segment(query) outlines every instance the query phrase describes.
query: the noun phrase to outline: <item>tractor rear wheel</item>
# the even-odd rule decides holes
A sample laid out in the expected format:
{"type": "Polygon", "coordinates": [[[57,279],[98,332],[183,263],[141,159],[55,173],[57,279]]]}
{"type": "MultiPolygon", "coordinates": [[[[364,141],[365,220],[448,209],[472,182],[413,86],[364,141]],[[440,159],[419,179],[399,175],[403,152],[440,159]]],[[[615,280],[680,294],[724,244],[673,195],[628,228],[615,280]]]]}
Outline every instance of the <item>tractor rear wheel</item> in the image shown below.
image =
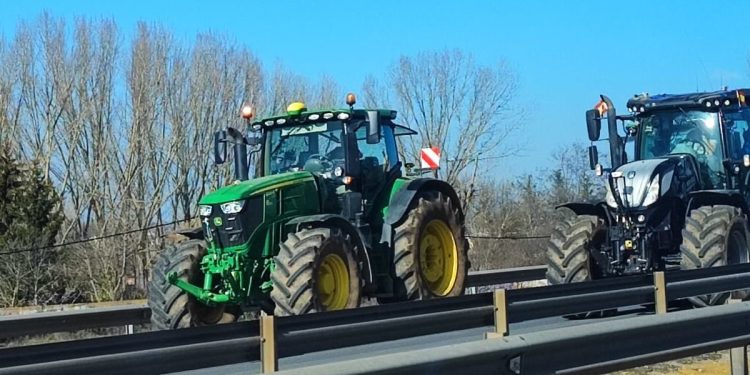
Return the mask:
{"type": "MultiPolygon", "coordinates": [[[[747,220],[736,207],[721,205],[700,207],[691,211],[685,222],[685,227],[682,232],[683,241],[680,247],[682,256],[680,268],[684,270],[702,268],[706,268],[747,262],[748,241],[747,220]]],[[[724,304],[729,297],[731,293],[726,292],[688,298],[695,307],[701,307],[724,304]]]]}
{"type": "Polygon", "coordinates": [[[426,299],[461,295],[464,291],[464,285],[469,267],[468,255],[469,245],[465,235],[465,229],[460,220],[459,208],[440,192],[429,192],[420,197],[403,222],[394,229],[394,258],[396,278],[394,286],[396,298],[401,300],[426,299]]]}
{"type": "Polygon", "coordinates": [[[322,227],[304,229],[289,235],[286,241],[281,244],[279,253],[275,258],[275,269],[271,276],[273,286],[271,298],[275,304],[275,315],[279,316],[298,315],[315,312],[338,310],[358,307],[361,299],[360,270],[354,255],[356,249],[351,237],[336,229],[322,227]]]}
{"type": "Polygon", "coordinates": [[[196,285],[203,285],[203,275],[200,269],[200,262],[206,251],[203,240],[184,240],[175,244],[168,245],[158,256],[152,271],[149,287],[148,304],[152,311],[151,319],[153,328],[163,330],[234,322],[237,318],[237,314],[230,312],[226,305],[212,306],[205,306],[183,290],[170,283],[167,278],[168,273],[175,272],[181,279],[196,285]]]}
{"type": "MultiPolygon", "coordinates": [[[[594,279],[595,273],[594,265],[591,256],[591,251],[601,245],[605,239],[606,229],[602,220],[596,216],[586,215],[577,215],[560,220],[553,230],[547,246],[547,268],[546,277],[550,285],[565,284],[588,281],[594,279]]],[[[605,310],[568,315],[567,318],[577,319],[607,315],[617,310],[605,310]]]]}

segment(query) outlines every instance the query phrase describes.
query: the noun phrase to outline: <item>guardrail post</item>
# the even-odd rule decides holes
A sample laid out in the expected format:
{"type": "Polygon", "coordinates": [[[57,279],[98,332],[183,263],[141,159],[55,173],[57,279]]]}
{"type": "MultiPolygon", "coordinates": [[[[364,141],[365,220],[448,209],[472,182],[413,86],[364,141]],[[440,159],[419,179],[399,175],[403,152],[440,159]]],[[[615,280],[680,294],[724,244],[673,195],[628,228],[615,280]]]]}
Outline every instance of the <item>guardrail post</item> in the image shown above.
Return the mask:
{"type": "Polygon", "coordinates": [[[262,373],[271,373],[278,370],[278,360],[276,350],[275,323],[274,316],[270,315],[271,316],[261,316],[260,321],[261,357],[261,367],[262,373]]]}
{"type": "Polygon", "coordinates": [[[134,333],[134,328],[133,324],[129,324],[125,326],[125,334],[130,335],[134,333]]]}
{"type": "Polygon", "coordinates": [[[733,348],[730,349],[731,375],[748,375],[747,349],[746,345],[741,347],[733,348]]]}
{"type": "MultiPolygon", "coordinates": [[[[743,346],[730,349],[730,359],[731,375],[748,375],[747,346],[743,345],[743,346]]],[[[735,299],[733,298],[728,301],[728,303],[739,303],[743,301],[740,299],[735,299]]]]}
{"type": "Polygon", "coordinates": [[[485,339],[499,338],[502,337],[507,336],[509,331],[507,315],[507,310],[506,289],[498,289],[493,292],[494,314],[495,331],[485,333],[485,339]]]}
{"type": "Polygon", "coordinates": [[[667,314],[667,309],[666,285],[664,272],[658,271],[653,273],[654,283],[655,310],[656,314],[667,314]]]}

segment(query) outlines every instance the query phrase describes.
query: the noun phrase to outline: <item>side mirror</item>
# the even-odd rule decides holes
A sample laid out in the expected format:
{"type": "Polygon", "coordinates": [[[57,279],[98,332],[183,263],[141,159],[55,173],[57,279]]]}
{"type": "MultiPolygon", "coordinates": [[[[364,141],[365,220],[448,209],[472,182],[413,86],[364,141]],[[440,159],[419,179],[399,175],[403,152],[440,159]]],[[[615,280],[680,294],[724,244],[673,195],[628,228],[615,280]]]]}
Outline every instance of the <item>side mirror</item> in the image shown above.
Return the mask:
{"type": "Polygon", "coordinates": [[[586,120],[589,140],[593,142],[599,140],[601,127],[601,119],[599,113],[595,108],[590,110],[586,111],[586,120]]]}
{"type": "Polygon", "coordinates": [[[594,145],[593,145],[588,148],[590,165],[590,169],[595,170],[598,163],[598,151],[596,146],[594,145]]]}
{"type": "Polygon", "coordinates": [[[380,128],[378,112],[376,111],[367,111],[369,124],[367,132],[367,138],[366,140],[367,144],[378,144],[380,141],[380,128]]]}
{"type": "Polygon", "coordinates": [[[227,153],[226,138],[226,130],[221,130],[214,133],[214,161],[216,165],[223,164],[226,160],[227,153]]]}

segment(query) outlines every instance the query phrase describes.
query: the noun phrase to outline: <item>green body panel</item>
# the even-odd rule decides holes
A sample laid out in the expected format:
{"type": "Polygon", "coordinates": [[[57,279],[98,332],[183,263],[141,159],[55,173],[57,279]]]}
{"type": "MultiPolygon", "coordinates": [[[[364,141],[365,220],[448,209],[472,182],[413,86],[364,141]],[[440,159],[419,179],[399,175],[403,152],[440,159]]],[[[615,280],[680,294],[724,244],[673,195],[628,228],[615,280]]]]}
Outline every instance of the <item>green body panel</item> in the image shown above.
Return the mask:
{"type": "MultiPolygon", "coordinates": [[[[273,268],[273,257],[278,251],[279,243],[286,238],[285,225],[288,221],[296,217],[320,213],[321,208],[316,179],[308,172],[290,172],[246,181],[219,189],[200,200],[200,205],[212,205],[215,212],[220,209],[221,203],[251,198],[262,200],[262,212],[247,213],[262,216],[259,225],[251,230],[244,243],[232,246],[222,246],[217,235],[207,236],[207,253],[201,261],[201,269],[204,276],[203,286],[193,285],[178,279],[176,275],[170,275],[171,282],[206,304],[229,303],[242,306],[255,305],[266,297],[270,287],[268,280],[273,268]]],[[[203,218],[204,233],[208,230],[218,232],[217,221],[203,218]]]]}
{"type": "Polygon", "coordinates": [[[413,179],[407,178],[402,177],[395,180],[393,184],[389,190],[390,194],[388,196],[388,205],[385,205],[381,210],[383,218],[387,213],[390,203],[398,191],[405,187],[405,185],[413,179]]]}
{"type": "Polygon", "coordinates": [[[245,199],[251,196],[255,195],[287,185],[297,183],[301,180],[313,180],[313,176],[308,172],[291,172],[280,174],[267,176],[237,183],[232,185],[226,186],[204,196],[198,203],[204,205],[218,204],[245,199]]]}
{"type": "Polygon", "coordinates": [[[378,282],[378,287],[379,293],[387,294],[392,292],[391,274],[391,270],[393,262],[393,252],[386,243],[380,242],[380,236],[382,232],[382,227],[392,200],[398,191],[405,187],[411,179],[400,177],[392,181],[389,186],[385,186],[379,197],[376,199],[368,217],[368,221],[372,227],[372,237],[373,250],[370,254],[372,268],[372,272],[378,282]]]}

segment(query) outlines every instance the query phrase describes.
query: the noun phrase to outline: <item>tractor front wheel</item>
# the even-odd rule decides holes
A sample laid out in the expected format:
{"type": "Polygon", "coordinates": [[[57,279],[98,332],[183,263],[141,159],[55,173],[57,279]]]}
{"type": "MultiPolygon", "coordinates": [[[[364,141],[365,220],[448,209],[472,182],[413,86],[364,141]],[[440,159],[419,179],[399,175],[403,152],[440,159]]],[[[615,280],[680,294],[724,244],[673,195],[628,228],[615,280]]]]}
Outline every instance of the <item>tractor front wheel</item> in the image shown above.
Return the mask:
{"type": "Polygon", "coordinates": [[[271,276],[273,283],[271,298],[275,305],[275,315],[279,316],[298,315],[316,312],[355,308],[359,306],[361,297],[360,270],[354,255],[356,249],[350,236],[336,229],[322,227],[305,229],[289,234],[287,240],[281,244],[279,253],[275,258],[275,269],[271,276]]]}
{"type": "Polygon", "coordinates": [[[403,222],[394,229],[394,257],[396,282],[394,286],[396,297],[401,300],[428,299],[439,297],[457,296],[463,294],[469,263],[467,254],[469,247],[465,234],[465,229],[460,220],[459,208],[440,192],[430,192],[420,197],[403,222]]]}
{"type": "Polygon", "coordinates": [[[230,312],[226,305],[212,306],[206,306],[184,291],[169,282],[166,275],[174,271],[179,278],[195,285],[203,285],[203,275],[200,269],[200,262],[206,251],[203,240],[185,240],[175,244],[169,245],[159,254],[152,270],[151,280],[149,285],[148,304],[152,311],[151,319],[153,328],[163,330],[235,322],[238,314],[230,312]]]}
{"type": "MultiPolygon", "coordinates": [[[[593,261],[590,253],[595,250],[605,241],[606,229],[602,220],[596,216],[584,215],[577,215],[560,220],[553,230],[547,246],[547,267],[546,278],[550,285],[574,283],[588,281],[595,278],[595,270],[593,261]]],[[[608,310],[579,313],[565,316],[570,319],[579,319],[604,316],[614,314],[616,310],[608,310]]]]}
{"type": "MultiPolygon", "coordinates": [[[[744,262],[748,261],[748,242],[747,221],[738,208],[724,205],[700,207],[691,211],[685,222],[685,227],[682,232],[683,240],[680,250],[682,255],[681,266],[682,270],[714,267],[744,262]]],[[[695,307],[702,307],[723,304],[730,296],[730,292],[696,296],[688,298],[695,307]]],[[[738,293],[744,298],[747,291],[742,291],[738,293]]]]}

